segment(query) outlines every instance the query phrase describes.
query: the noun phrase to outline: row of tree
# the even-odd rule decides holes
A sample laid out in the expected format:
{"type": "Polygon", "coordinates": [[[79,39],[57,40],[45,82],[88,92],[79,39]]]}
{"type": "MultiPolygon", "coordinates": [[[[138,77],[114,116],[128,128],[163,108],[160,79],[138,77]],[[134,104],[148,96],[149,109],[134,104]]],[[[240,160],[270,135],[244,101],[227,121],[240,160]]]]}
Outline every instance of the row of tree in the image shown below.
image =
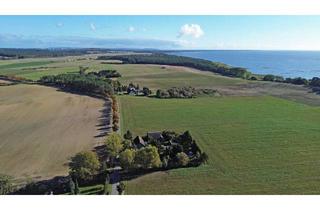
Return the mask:
{"type": "Polygon", "coordinates": [[[171,55],[160,53],[153,53],[149,54],[138,54],[126,55],[104,56],[100,56],[96,59],[101,60],[111,60],[109,59],[120,60],[126,64],[152,64],[167,65],[184,66],[194,68],[205,71],[209,71],[211,72],[218,73],[225,76],[236,77],[247,79],[250,78],[251,74],[247,69],[238,67],[232,67],[221,63],[208,61],[208,60],[201,59],[182,56],[171,55]]]}
{"type": "Polygon", "coordinates": [[[159,98],[193,98],[199,96],[208,95],[212,96],[216,96],[220,95],[217,90],[209,89],[196,89],[192,87],[182,87],[180,88],[176,87],[172,87],[172,88],[165,90],[158,89],[156,93],[156,97],[159,98]]]}
{"type": "Polygon", "coordinates": [[[264,82],[265,81],[280,82],[284,83],[288,83],[298,85],[304,85],[312,87],[316,87],[319,88],[320,86],[320,78],[318,77],[313,77],[312,79],[308,79],[300,77],[292,78],[285,78],[281,76],[271,75],[273,74],[268,74],[263,77],[264,82]]]}
{"type": "Polygon", "coordinates": [[[110,79],[105,79],[94,75],[82,74],[61,74],[54,76],[55,75],[44,76],[40,78],[39,82],[48,85],[53,85],[63,89],[69,89],[73,91],[75,91],[93,94],[109,95],[113,94],[113,87],[112,83],[110,79]]]}
{"type": "Polygon", "coordinates": [[[113,126],[112,127],[113,131],[118,131],[119,129],[119,122],[120,118],[119,114],[117,98],[113,95],[111,97],[112,107],[111,105],[112,111],[112,122],[113,126]]]}
{"type": "Polygon", "coordinates": [[[110,78],[116,78],[121,77],[121,74],[115,70],[100,70],[102,71],[95,72],[91,72],[87,73],[90,75],[94,75],[99,77],[110,78]]]}

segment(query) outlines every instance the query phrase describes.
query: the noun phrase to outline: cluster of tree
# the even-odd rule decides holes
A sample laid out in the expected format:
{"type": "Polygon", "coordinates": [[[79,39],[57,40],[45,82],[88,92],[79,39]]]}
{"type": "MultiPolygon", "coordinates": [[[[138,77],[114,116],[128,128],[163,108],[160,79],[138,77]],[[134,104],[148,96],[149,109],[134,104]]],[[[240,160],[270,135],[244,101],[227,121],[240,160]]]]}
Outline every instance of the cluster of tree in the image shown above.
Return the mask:
{"type": "Polygon", "coordinates": [[[236,77],[247,79],[250,78],[251,74],[247,69],[238,67],[233,67],[220,63],[210,61],[202,59],[188,57],[182,56],[171,55],[160,53],[153,53],[149,54],[136,54],[126,55],[104,56],[100,56],[96,59],[101,60],[108,60],[112,59],[116,60],[120,60],[124,63],[131,64],[152,64],[167,65],[184,66],[194,68],[205,71],[209,71],[211,72],[218,73],[225,76],[236,77]]]}
{"type": "Polygon", "coordinates": [[[263,77],[263,80],[266,81],[278,82],[287,83],[298,85],[305,85],[313,87],[320,87],[320,79],[317,77],[313,77],[313,78],[309,80],[305,78],[300,77],[292,78],[285,78],[281,76],[271,75],[273,74],[268,74],[263,77]]]}
{"type": "Polygon", "coordinates": [[[112,125],[113,131],[118,131],[119,127],[119,118],[118,105],[116,97],[113,95],[111,96],[112,106],[112,119],[113,127],[112,125]]]}
{"type": "Polygon", "coordinates": [[[178,134],[172,131],[164,131],[159,134],[157,138],[152,136],[148,135],[142,137],[138,136],[134,138],[131,132],[128,130],[124,136],[124,141],[122,149],[119,156],[120,162],[123,168],[128,170],[134,168],[141,168],[145,169],[152,168],[157,168],[161,167],[165,169],[172,168],[182,167],[187,166],[196,166],[201,164],[207,162],[208,156],[200,150],[195,141],[190,135],[189,130],[181,134],[178,134]]]}
{"type": "Polygon", "coordinates": [[[139,84],[133,84],[132,82],[127,85],[122,85],[118,80],[114,80],[113,82],[114,90],[116,93],[126,92],[127,94],[134,95],[139,95],[148,96],[152,94],[152,92],[149,88],[144,86],[142,89],[140,88],[139,84]]]}
{"type": "Polygon", "coordinates": [[[196,89],[192,87],[184,87],[180,88],[176,87],[175,87],[165,90],[158,89],[156,93],[156,97],[159,98],[193,98],[199,96],[205,95],[218,96],[219,94],[217,90],[209,89],[196,89]]]}
{"type": "Polygon", "coordinates": [[[313,87],[320,87],[320,78],[318,77],[313,77],[310,81],[309,85],[313,87]]]}
{"type": "Polygon", "coordinates": [[[61,74],[54,76],[55,75],[44,76],[40,78],[39,82],[44,84],[57,86],[60,88],[64,88],[69,89],[73,91],[75,91],[87,93],[92,93],[104,95],[109,95],[113,94],[113,87],[112,83],[110,79],[105,79],[98,77],[94,75],[82,74],[61,74]]]}
{"type": "Polygon", "coordinates": [[[144,86],[141,90],[139,84],[133,85],[135,84],[131,83],[127,86],[125,86],[127,94],[141,95],[148,96],[152,94],[152,92],[149,88],[144,86]]]}
{"type": "Polygon", "coordinates": [[[115,70],[102,70],[98,72],[92,72],[88,73],[89,75],[91,74],[99,77],[110,78],[114,78],[121,77],[121,74],[115,70]]]}
{"type": "Polygon", "coordinates": [[[0,195],[5,195],[10,193],[14,190],[13,189],[12,177],[7,175],[1,174],[0,175],[0,195]]]}

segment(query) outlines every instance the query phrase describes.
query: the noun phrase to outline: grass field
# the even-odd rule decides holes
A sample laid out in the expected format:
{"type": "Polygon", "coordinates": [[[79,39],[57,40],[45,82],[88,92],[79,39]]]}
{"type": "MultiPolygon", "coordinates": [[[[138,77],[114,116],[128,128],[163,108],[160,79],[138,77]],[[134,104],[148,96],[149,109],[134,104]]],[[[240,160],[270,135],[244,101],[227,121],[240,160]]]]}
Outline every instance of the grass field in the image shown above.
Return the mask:
{"type": "Polygon", "coordinates": [[[69,158],[77,152],[87,149],[91,149],[100,138],[94,138],[99,132],[97,125],[102,114],[100,111],[103,109],[104,101],[90,97],[61,92],[53,88],[35,85],[20,85],[4,86],[0,87],[0,173],[12,175],[18,180],[29,178],[43,179],[57,175],[65,175],[68,171],[66,164],[69,158]]]}
{"type": "Polygon", "coordinates": [[[319,139],[320,133],[320,108],[310,106],[272,97],[237,97],[203,98],[185,100],[173,99],[165,100],[140,97],[122,96],[120,99],[122,118],[121,124],[122,132],[130,129],[135,135],[142,134],[148,131],[170,129],[177,131],[189,130],[204,151],[208,154],[210,159],[208,164],[197,168],[180,169],[150,174],[128,182],[127,194],[320,194],[320,143],[319,139]]]}

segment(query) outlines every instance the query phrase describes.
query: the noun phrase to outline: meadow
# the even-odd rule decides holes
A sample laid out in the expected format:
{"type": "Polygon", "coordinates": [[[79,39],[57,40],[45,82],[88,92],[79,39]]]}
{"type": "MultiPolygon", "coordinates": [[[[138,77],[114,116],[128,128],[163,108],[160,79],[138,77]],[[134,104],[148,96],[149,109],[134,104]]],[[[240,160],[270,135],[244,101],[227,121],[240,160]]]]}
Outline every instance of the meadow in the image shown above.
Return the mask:
{"type": "Polygon", "coordinates": [[[169,129],[179,132],[189,130],[200,146],[209,156],[209,164],[194,168],[178,169],[146,175],[134,180],[128,181],[127,194],[320,194],[320,169],[319,165],[320,155],[320,144],[319,140],[320,130],[318,126],[320,122],[320,108],[293,102],[268,96],[262,97],[233,97],[185,99],[160,99],[126,96],[119,97],[121,106],[121,127],[122,133],[129,129],[136,135],[141,135],[148,131],[153,131],[169,129]]]}

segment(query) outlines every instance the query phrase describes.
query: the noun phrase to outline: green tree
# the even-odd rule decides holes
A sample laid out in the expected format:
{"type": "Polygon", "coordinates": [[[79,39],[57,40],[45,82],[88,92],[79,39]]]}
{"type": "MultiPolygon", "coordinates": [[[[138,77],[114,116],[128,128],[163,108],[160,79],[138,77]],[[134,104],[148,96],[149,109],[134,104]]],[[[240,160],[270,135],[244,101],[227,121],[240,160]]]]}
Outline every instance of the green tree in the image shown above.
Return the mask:
{"type": "Polygon", "coordinates": [[[85,180],[90,180],[98,171],[100,167],[100,163],[96,153],[95,153],[91,151],[87,151],[85,152],[81,152],[77,154],[73,157],[71,158],[71,162],[69,163],[70,173],[72,177],[76,179],[79,178],[85,180]]]}
{"type": "Polygon", "coordinates": [[[153,93],[152,92],[148,87],[147,87],[143,87],[143,90],[142,91],[144,96],[148,96],[153,93]]]}
{"type": "Polygon", "coordinates": [[[7,175],[1,174],[0,175],[0,195],[5,195],[11,192],[12,192],[13,188],[12,181],[12,177],[7,175]]]}
{"type": "Polygon", "coordinates": [[[133,167],[134,163],[135,151],[132,149],[128,149],[124,150],[121,154],[120,152],[120,161],[121,167],[125,168],[123,169],[128,169],[133,167]]]}
{"type": "Polygon", "coordinates": [[[135,163],[139,166],[146,169],[147,168],[160,167],[161,165],[161,161],[159,156],[158,149],[154,146],[150,146],[150,145],[148,146],[143,148],[137,151],[136,150],[135,159],[135,163]]]}
{"type": "Polygon", "coordinates": [[[181,166],[185,166],[188,165],[189,161],[190,161],[188,156],[183,152],[181,152],[176,155],[177,159],[177,163],[181,166]]]}
{"type": "Polygon", "coordinates": [[[181,142],[180,142],[183,147],[184,152],[185,151],[188,151],[192,144],[193,140],[191,135],[189,131],[186,131],[180,136],[181,142]]]}
{"type": "Polygon", "coordinates": [[[132,140],[133,139],[133,135],[130,130],[126,130],[128,131],[124,134],[123,138],[124,136],[124,139],[128,140],[132,140]]]}
{"type": "Polygon", "coordinates": [[[117,190],[119,195],[123,195],[126,187],[126,185],[122,182],[121,181],[117,187],[117,190]]]}
{"type": "Polygon", "coordinates": [[[122,140],[120,135],[114,132],[112,132],[107,138],[105,142],[106,150],[109,156],[113,158],[115,158],[120,152],[123,148],[122,140]]]}

